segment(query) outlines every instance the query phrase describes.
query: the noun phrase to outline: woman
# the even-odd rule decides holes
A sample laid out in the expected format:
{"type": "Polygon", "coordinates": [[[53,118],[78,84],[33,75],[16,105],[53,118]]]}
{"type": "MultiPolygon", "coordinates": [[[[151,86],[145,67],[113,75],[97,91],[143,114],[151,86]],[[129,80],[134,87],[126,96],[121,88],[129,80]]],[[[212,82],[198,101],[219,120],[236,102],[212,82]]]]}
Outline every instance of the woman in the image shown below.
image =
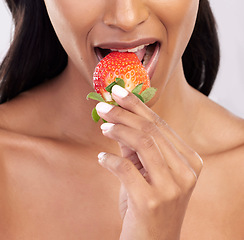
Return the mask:
{"type": "Polygon", "coordinates": [[[184,239],[243,239],[244,167],[243,162],[244,122],[211,101],[205,95],[209,94],[217,72],[219,58],[218,43],[213,17],[207,0],[156,1],[124,0],[111,1],[99,0],[88,1],[64,0],[59,1],[47,0],[43,1],[33,0],[18,1],[8,0],[8,5],[13,15],[16,27],[13,43],[1,67],[1,103],[0,109],[1,137],[1,210],[0,239],[80,239],[166,240],[184,239]],[[86,95],[92,91],[92,73],[99,60],[95,52],[112,49],[130,49],[149,44],[160,46],[150,74],[152,86],[157,88],[157,94],[150,102],[148,107],[119,86],[112,88],[114,98],[122,108],[99,103],[96,107],[99,115],[109,122],[100,126],[91,120],[90,112],[96,103],[86,100],[86,95]],[[119,210],[117,210],[120,191],[119,210]]]}

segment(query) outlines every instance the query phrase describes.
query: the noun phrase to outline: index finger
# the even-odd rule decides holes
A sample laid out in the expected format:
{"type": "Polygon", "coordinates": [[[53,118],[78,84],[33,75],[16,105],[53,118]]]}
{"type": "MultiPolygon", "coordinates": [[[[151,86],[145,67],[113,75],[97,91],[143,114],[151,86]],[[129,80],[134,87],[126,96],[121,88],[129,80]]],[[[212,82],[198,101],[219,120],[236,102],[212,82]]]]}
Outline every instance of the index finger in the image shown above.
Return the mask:
{"type": "MultiPolygon", "coordinates": [[[[141,117],[145,118],[149,121],[148,128],[152,130],[152,123],[156,127],[166,136],[168,140],[172,142],[178,150],[181,153],[187,158],[190,164],[196,172],[198,176],[203,166],[203,162],[200,156],[191,148],[175,133],[173,129],[169,127],[167,123],[162,119],[154,112],[139,99],[131,93],[116,84],[112,89],[112,93],[115,100],[122,108],[126,109],[135,114],[141,117]]],[[[142,125],[143,129],[140,129],[140,124],[134,122],[133,126],[140,130],[145,130],[145,125],[142,125]]],[[[158,132],[156,131],[152,131],[152,136],[158,132]]],[[[157,136],[154,137],[157,139],[157,136]]]]}
{"type": "Polygon", "coordinates": [[[111,172],[116,176],[117,176],[121,183],[123,184],[132,200],[136,202],[140,201],[142,195],[143,197],[145,193],[145,192],[149,190],[150,186],[146,180],[131,161],[126,158],[123,158],[113,154],[101,152],[98,156],[99,161],[100,165],[107,169],[111,172]]]}

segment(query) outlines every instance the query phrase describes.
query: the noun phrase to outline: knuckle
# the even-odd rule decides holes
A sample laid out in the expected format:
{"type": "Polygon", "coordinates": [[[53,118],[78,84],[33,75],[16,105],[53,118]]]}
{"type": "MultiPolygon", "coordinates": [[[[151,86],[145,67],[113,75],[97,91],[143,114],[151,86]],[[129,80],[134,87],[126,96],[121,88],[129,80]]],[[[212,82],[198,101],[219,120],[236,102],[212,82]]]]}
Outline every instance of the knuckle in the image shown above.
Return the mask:
{"type": "Polygon", "coordinates": [[[154,120],[155,125],[159,127],[165,126],[163,127],[167,126],[167,123],[155,113],[153,111],[152,113],[152,117],[154,120]]]}
{"type": "Polygon", "coordinates": [[[114,170],[119,173],[127,173],[131,171],[132,170],[132,166],[131,162],[128,161],[123,159],[119,159],[118,161],[117,159],[117,162],[114,167],[114,170]]]}
{"type": "Polygon", "coordinates": [[[134,167],[132,163],[130,161],[123,159],[117,167],[116,170],[116,175],[123,179],[123,183],[128,184],[133,184],[136,180],[136,179],[133,173],[132,175],[133,167],[134,167]]]}
{"type": "Polygon", "coordinates": [[[136,178],[134,174],[133,175],[134,166],[129,160],[122,158],[116,156],[116,157],[109,158],[107,155],[107,163],[105,166],[125,184],[133,184],[136,180],[136,178]]]}
{"type": "Polygon", "coordinates": [[[152,213],[154,213],[158,212],[158,210],[160,207],[162,203],[160,199],[154,196],[152,197],[151,197],[147,200],[146,205],[147,212],[148,211],[152,213]]]}
{"type": "Polygon", "coordinates": [[[153,138],[149,135],[142,135],[139,139],[138,143],[139,147],[143,148],[144,149],[149,149],[153,147],[154,143],[154,142],[153,138]]]}
{"type": "Polygon", "coordinates": [[[111,110],[111,114],[114,119],[118,119],[121,118],[122,110],[121,108],[115,107],[111,110]]]}
{"type": "Polygon", "coordinates": [[[158,128],[157,127],[154,123],[149,121],[146,121],[142,124],[141,129],[142,131],[146,133],[153,134],[158,132],[158,128]]]}
{"type": "Polygon", "coordinates": [[[145,204],[143,207],[146,211],[147,212],[152,215],[158,214],[163,205],[164,207],[167,206],[169,204],[174,203],[180,201],[181,197],[183,193],[182,189],[177,185],[175,184],[173,187],[171,184],[170,188],[169,188],[163,192],[162,191],[161,189],[148,196],[147,201],[143,204],[145,204]]]}
{"type": "Polygon", "coordinates": [[[158,189],[158,193],[159,197],[154,199],[152,197],[151,204],[154,209],[157,209],[158,206],[163,204],[164,205],[169,203],[176,202],[180,199],[183,193],[184,193],[180,186],[178,186],[175,182],[174,184],[170,184],[168,187],[164,188],[164,191],[161,190],[163,189],[158,189]],[[155,201],[152,201],[153,200],[155,201]]]}
{"type": "Polygon", "coordinates": [[[129,94],[127,100],[128,98],[128,104],[133,107],[135,107],[139,104],[141,100],[132,94],[129,94]]]}
{"type": "Polygon", "coordinates": [[[177,201],[180,197],[182,195],[182,191],[180,187],[177,185],[173,186],[167,191],[166,201],[170,202],[173,201],[177,201]]]}

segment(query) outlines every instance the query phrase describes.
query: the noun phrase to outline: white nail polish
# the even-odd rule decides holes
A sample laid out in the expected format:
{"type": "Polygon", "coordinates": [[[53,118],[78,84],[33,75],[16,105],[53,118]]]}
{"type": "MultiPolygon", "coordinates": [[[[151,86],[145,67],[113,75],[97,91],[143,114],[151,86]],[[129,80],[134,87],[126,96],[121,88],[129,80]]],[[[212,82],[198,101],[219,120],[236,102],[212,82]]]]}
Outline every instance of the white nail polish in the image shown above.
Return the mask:
{"type": "Polygon", "coordinates": [[[110,131],[115,124],[111,123],[104,123],[100,126],[101,130],[104,130],[102,131],[106,132],[110,131]]]}
{"type": "Polygon", "coordinates": [[[102,102],[98,103],[96,106],[96,110],[101,113],[105,113],[105,114],[109,112],[114,106],[113,105],[102,102]]]}
{"type": "Polygon", "coordinates": [[[122,98],[126,97],[129,93],[127,90],[118,85],[114,85],[116,86],[113,86],[112,91],[112,93],[121,98],[122,98]]]}
{"type": "Polygon", "coordinates": [[[98,161],[99,163],[103,163],[105,158],[106,153],[104,152],[102,152],[98,154],[98,161]]]}

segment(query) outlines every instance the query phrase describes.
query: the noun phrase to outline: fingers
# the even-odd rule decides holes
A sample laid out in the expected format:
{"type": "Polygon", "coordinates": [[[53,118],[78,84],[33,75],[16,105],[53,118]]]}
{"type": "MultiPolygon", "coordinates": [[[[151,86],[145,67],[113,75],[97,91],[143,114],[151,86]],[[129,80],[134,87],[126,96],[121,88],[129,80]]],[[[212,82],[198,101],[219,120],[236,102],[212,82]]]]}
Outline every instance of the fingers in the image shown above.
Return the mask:
{"type": "MultiPolygon", "coordinates": [[[[151,136],[143,132],[128,127],[123,125],[119,124],[104,123],[101,127],[104,135],[119,142],[124,146],[125,144],[130,149],[138,154],[141,164],[142,162],[143,167],[148,175],[148,180],[151,184],[159,187],[166,190],[166,185],[170,186],[170,184],[174,181],[184,190],[188,190],[191,186],[194,186],[197,179],[196,174],[187,161],[172,144],[167,139],[162,137],[160,144],[163,146],[160,148],[151,136]]],[[[134,154],[133,157],[134,164],[137,162],[134,154]]]]}
{"type": "Polygon", "coordinates": [[[134,95],[118,85],[115,85],[112,89],[112,95],[114,99],[119,105],[128,110],[140,116],[145,116],[146,113],[147,115],[147,108],[149,109],[151,108],[146,107],[146,105],[138,98],[134,96],[134,95]],[[140,112],[141,111],[143,112],[140,112]]]}
{"type": "MultiPolygon", "coordinates": [[[[103,118],[116,125],[116,131],[111,131],[111,129],[104,129],[104,135],[114,139],[123,145],[121,146],[127,150],[123,152],[128,156],[130,152],[128,148],[138,153],[139,159],[142,164],[152,179],[156,183],[159,178],[162,183],[162,171],[165,179],[168,181],[173,177],[177,183],[183,187],[193,186],[202,168],[202,161],[198,154],[195,152],[181,140],[173,130],[149,108],[136,97],[119,86],[116,86],[112,88],[113,97],[121,107],[112,106],[105,103],[98,103],[97,108],[98,114],[103,118]],[[171,176],[166,174],[166,172],[170,172],[171,176]],[[169,171],[163,171],[168,168],[169,171]],[[123,92],[121,93],[121,88],[123,92]]],[[[131,155],[134,160],[138,160],[135,155],[131,155]]],[[[102,127],[109,127],[106,124],[102,127]]]]}
{"type": "Polygon", "coordinates": [[[122,157],[129,159],[135,166],[139,171],[143,168],[143,167],[135,151],[134,151],[124,144],[120,143],[119,144],[121,151],[122,157]]]}
{"type": "Polygon", "coordinates": [[[130,160],[111,154],[102,152],[98,156],[99,162],[103,167],[107,169],[111,172],[116,176],[117,176],[122,184],[126,189],[129,195],[133,200],[138,201],[138,196],[142,196],[147,189],[148,189],[148,185],[143,177],[130,160]]]}
{"type": "MultiPolygon", "coordinates": [[[[99,161],[101,165],[111,171],[114,175],[118,177],[125,189],[122,193],[122,199],[120,207],[122,213],[122,217],[126,215],[124,222],[130,218],[126,216],[132,216],[134,221],[139,218],[138,222],[146,225],[145,229],[155,223],[153,228],[160,229],[163,223],[167,224],[171,221],[173,226],[181,224],[188,201],[197,181],[197,177],[200,172],[200,168],[196,162],[201,162],[198,155],[183,142],[166,123],[162,120],[144,104],[132,94],[120,89],[118,86],[113,87],[113,97],[121,107],[111,105],[104,103],[99,103],[96,108],[99,115],[109,122],[100,125],[104,135],[119,142],[122,150],[122,158],[112,154],[107,154],[103,153],[99,154],[99,161]],[[145,170],[145,175],[140,174],[141,169],[145,170]]],[[[161,237],[161,230],[156,234],[161,237]]],[[[148,240],[153,234],[149,234],[148,240]]]]}
{"type": "MultiPolygon", "coordinates": [[[[190,168],[194,172],[196,176],[199,176],[202,166],[202,162],[199,156],[182,141],[169,127],[169,126],[162,121],[159,120],[159,118],[155,117],[154,121],[141,116],[139,116],[122,108],[109,105],[109,111],[107,111],[107,103],[99,103],[97,106],[97,110],[100,116],[110,122],[115,123],[119,123],[140,131],[140,132],[145,134],[149,137],[151,136],[157,143],[163,154],[166,157],[168,165],[172,168],[180,169],[179,164],[184,164],[190,168]],[[183,161],[177,162],[175,159],[179,160],[179,158],[172,157],[172,155],[177,155],[176,149],[184,156],[183,161]]],[[[146,115],[149,119],[150,114],[146,115]]],[[[151,115],[156,116],[156,113],[151,115]]],[[[147,108],[144,104],[142,105],[147,108]]],[[[125,140],[127,141],[128,136],[125,140]]],[[[135,96],[130,96],[133,98],[135,96]]],[[[148,111],[152,112],[150,109],[148,111]]]]}
{"type": "Polygon", "coordinates": [[[149,135],[132,128],[125,126],[126,125],[106,123],[101,126],[104,135],[119,142],[128,147],[136,152],[144,168],[149,174],[152,182],[156,183],[160,180],[162,182],[171,181],[171,176],[168,170],[168,166],[164,159],[161,152],[153,138],[149,135]]]}

